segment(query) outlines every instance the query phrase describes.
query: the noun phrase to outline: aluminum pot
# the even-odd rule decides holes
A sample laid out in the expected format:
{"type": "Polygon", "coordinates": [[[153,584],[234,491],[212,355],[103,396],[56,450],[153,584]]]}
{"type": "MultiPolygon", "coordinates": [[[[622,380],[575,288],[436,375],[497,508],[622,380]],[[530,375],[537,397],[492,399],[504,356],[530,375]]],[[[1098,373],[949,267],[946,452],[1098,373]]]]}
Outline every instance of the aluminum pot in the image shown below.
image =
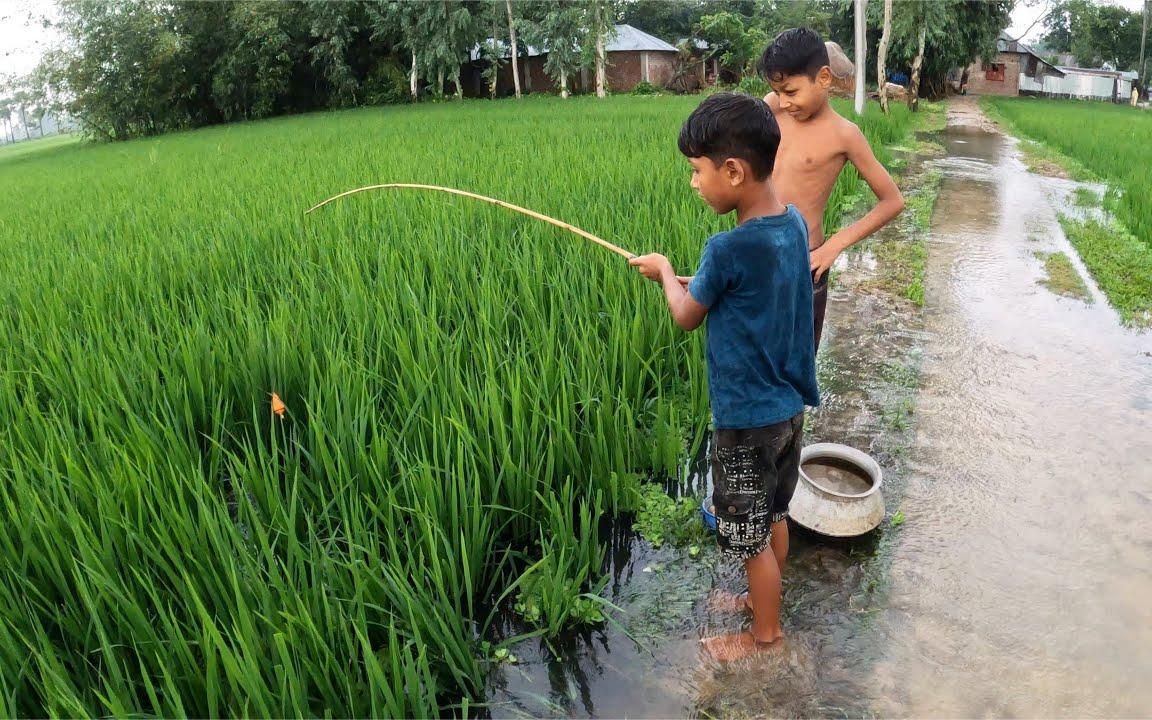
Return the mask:
{"type": "Polygon", "coordinates": [[[835,443],[817,443],[802,448],[801,465],[797,486],[790,505],[789,514],[792,520],[801,526],[823,535],[834,537],[852,537],[866,534],[879,526],[885,515],[885,507],[881,492],[882,472],[878,463],[866,454],[852,447],[835,443]],[[868,479],[870,485],[861,492],[843,492],[844,488],[837,489],[821,483],[821,478],[810,476],[804,465],[820,459],[836,460],[849,465],[861,476],[868,479]]]}

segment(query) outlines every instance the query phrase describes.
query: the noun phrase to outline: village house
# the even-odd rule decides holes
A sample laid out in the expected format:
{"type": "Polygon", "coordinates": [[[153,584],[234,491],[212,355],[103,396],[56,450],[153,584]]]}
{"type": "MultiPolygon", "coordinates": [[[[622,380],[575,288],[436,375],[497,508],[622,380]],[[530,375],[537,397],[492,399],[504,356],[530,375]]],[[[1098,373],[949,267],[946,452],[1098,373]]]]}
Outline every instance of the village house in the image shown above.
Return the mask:
{"type": "Polygon", "coordinates": [[[1064,72],[1043,58],[1030,47],[1001,32],[997,40],[997,54],[989,63],[977,59],[962,72],[966,77],[961,79],[960,85],[968,94],[982,95],[1018,96],[1024,90],[1042,89],[1046,78],[1063,78],[1064,72]]]}
{"type": "MultiPolygon", "coordinates": [[[[609,90],[618,93],[630,91],[643,81],[658,87],[665,87],[675,79],[681,62],[679,50],[674,46],[627,24],[616,25],[605,47],[607,60],[606,80],[609,90]]],[[[547,54],[545,49],[521,45],[519,74],[523,92],[558,92],[558,86],[544,70],[547,54]]],[[[489,95],[488,81],[483,77],[486,63],[481,57],[480,48],[474,48],[468,64],[462,69],[461,78],[464,94],[470,97],[485,97],[489,95]]],[[[505,53],[505,62],[498,71],[496,93],[499,97],[515,93],[509,49],[501,43],[499,48],[505,53]]],[[[595,92],[595,71],[591,68],[584,68],[568,80],[569,91],[574,93],[595,92]]],[[[687,89],[692,89],[699,83],[696,79],[687,89]]],[[[692,73],[693,79],[699,73],[692,73]]]]}

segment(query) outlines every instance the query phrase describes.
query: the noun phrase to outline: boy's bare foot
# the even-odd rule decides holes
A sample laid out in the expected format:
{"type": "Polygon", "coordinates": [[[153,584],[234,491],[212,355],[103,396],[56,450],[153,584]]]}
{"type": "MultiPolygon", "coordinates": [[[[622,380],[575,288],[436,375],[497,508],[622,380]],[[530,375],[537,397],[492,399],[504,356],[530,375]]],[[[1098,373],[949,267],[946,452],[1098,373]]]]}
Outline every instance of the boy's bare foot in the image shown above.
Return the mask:
{"type": "Polygon", "coordinates": [[[741,659],[759,653],[777,649],[783,647],[783,634],[779,633],[770,641],[758,641],[749,631],[739,633],[702,639],[702,644],[711,657],[720,662],[728,662],[741,659]]]}
{"type": "Polygon", "coordinates": [[[749,594],[745,593],[736,594],[723,590],[715,590],[709,601],[709,608],[714,611],[723,612],[752,612],[752,606],[749,594]]]}

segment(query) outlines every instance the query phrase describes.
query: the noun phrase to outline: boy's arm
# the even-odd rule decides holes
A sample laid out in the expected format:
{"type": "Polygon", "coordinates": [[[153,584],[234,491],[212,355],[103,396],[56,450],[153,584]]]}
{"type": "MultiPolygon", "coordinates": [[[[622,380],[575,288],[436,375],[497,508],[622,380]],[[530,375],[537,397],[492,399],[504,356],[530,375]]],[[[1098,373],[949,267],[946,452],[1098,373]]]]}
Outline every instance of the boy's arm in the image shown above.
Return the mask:
{"type": "Polygon", "coordinates": [[[696,301],[681,282],[666,257],[659,254],[650,254],[629,260],[630,264],[637,267],[642,274],[649,279],[658,282],[662,285],[669,310],[675,322],[682,330],[691,331],[700,327],[709,309],[696,301]]]}
{"type": "Polygon", "coordinates": [[[877,197],[878,202],[870,211],[858,220],[830,237],[823,245],[812,252],[811,267],[818,279],[832,264],[838,255],[849,247],[874,233],[893,219],[904,209],[905,205],[901,191],[884,167],[876,158],[866,138],[855,124],[849,123],[846,129],[846,152],[848,161],[852,163],[877,197]]]}

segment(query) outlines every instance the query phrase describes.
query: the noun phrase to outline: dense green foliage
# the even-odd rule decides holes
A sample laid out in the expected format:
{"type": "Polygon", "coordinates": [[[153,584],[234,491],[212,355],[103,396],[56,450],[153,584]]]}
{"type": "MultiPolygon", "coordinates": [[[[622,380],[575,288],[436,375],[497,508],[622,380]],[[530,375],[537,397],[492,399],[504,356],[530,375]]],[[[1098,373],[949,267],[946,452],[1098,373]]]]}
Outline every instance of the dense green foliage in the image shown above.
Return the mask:
{"type": "Polygon", "coordinates": [[[1059,0],[1045,16],[1044,25],[1046,32],[1041,41],[1046,50],[1053,53],[1072,53],[1080,67],[1098,67],[1107,62],[1119,70],[1138,70],[1143,22],[1142,13],[1117,5],[1111,5],[1083,0],[1059,0]]]}
{"type": "MultiPolygon", "coordinates": [[[[120,140],[221,123],[319,110],[400,103],[429,96],[460,95],[478,82],[494,92],[496,67],[508,65],[511,28],[516,27],[521,55],[529,44],[549,51],[544,70],[558,85],[595,66],[596,39],[611,32],[612,22],[625,22],[674,42],[694,36],[710,43],[702,53],[724,64],[720,80],[736,84],[745,78],[767,42],[783,29],[805,24],[852,51],[852,3],[847,0],[569,0],[562,4],[540,0],[351,0],[346,2],[245,0],[170,3],[157,0],[60,0],[57,24],[66,43],[48,54],[33,74],[0,82],[0,117],[11,116],[4,129],[26,135],[45,113],[66,113],[93,139],[120,140]]],[[[889,66],[898,70],[912,63],[919,26],[929,24],[922,95],[940,94],[946,71],[990,50],[1014,0],[943,0],[929,4],[898,0],[889,66]]],[[[685,46],[672,88],[688,89],[681,79],[700,58],[685,46]]],[[[872,73],[878,30],[870,28],[868,73],[872,73]]]]}

